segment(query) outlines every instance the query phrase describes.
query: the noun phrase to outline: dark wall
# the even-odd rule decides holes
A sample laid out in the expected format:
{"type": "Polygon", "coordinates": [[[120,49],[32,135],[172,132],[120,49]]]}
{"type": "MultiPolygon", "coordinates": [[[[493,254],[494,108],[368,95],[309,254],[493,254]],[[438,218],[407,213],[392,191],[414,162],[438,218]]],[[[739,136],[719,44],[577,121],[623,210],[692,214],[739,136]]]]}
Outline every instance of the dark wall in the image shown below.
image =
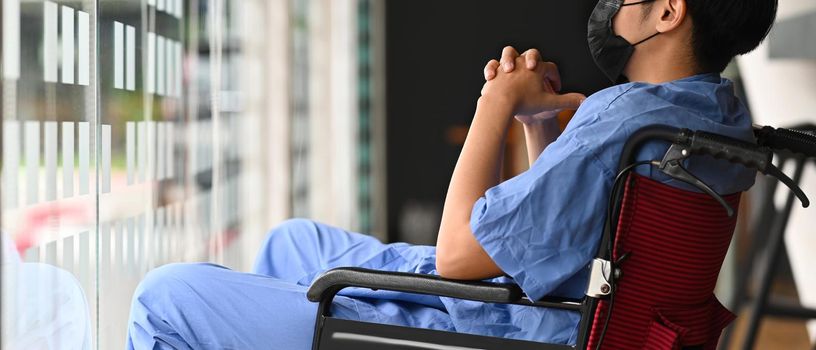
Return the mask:
{"type": "Polygon", "coordinates": [[[492,58],[499,58],[503,47],[510,44],[521,51],[536,47],[547,60],[555,62],[560,68],[564,92],[581,92],[588,95],[609,85],[594,64],[586,45],[586,22],[597,0],[570,0],[566,1],[536,0],[487,1],[483,0],[392,0],[387,2],[386,19],[388,189],[389,207],[389,240],[433,244],[445,195],[461,146],[450,142],[446,137],[451,127],[466,127],[471,121],[483,82],[483,66],[492,58]]]}

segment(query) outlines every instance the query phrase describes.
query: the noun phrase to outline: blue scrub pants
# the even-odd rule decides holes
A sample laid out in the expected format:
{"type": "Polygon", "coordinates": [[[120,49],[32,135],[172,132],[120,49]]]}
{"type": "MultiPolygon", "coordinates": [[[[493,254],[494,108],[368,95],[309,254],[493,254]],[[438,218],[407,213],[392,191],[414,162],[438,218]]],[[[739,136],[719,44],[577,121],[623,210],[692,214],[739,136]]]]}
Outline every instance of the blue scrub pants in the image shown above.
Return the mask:
{"type": "MultiPolygon", "coordinates": [[[[369,236],[345,231],[306,220],[295,219],[287,221],[271,231],[260,251],[252,273],[242,273],[208,263],[166,265],[151,271],[139,285],[132,300],[127,343],[127,349],[311,349],[317,305],[308,301],[305,294],[313,278],[323,271],[337,266],[358,266],[396,270],[410,270],[417,267],[406,263],[404,251],[413,250],[407,244],[386,245],[369,236]],[[401,266],[388,266],[396,261],[401,266]]],[[[367,291],[361,291],[360,297],[336,296],[332,307],[333,317],[448,330],[453,329],[448,315],[438,298],[420,296],[383,300],[365,299],[367,291]]],[[[433,259],[433,247],[412,246],[419,249],[417,259],[433,259]]]]}

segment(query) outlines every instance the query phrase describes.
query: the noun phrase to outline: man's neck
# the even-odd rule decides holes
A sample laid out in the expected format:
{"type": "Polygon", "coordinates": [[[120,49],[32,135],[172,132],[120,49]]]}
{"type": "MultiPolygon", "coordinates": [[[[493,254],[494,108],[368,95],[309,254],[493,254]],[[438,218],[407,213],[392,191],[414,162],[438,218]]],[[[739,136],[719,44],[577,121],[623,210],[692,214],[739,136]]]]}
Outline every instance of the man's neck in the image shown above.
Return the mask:
{"type": "Polygon", "coordinates": [[[632,82],[644,82],[654,84],[664,83],[688,77],[699,74],[697,71],[686,66],[680,66],[670,67],[663,65],[655,67],[651,67],[640,72],[633,72],[626,77],[632,82]]]}
{"type": "Polygon", "coordinates": [[[678,52],[684,52],[683,48],[663,46],[661,50],[646,52],[636,52],[632,57],[626,66],[625,73],[628,79],[633,82],[643,82],[655,84],[663,83],[696,75],[700,73],[695,67],[690,53],[684,54],[678,54],[678,52]]]}

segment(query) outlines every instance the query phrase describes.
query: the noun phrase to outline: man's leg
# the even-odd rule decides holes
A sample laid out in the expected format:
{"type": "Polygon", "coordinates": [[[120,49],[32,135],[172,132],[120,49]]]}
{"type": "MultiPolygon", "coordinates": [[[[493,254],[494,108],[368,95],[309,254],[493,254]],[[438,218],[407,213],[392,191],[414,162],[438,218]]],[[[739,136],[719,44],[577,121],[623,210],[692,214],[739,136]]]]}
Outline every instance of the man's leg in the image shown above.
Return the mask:
{"type": "MultiPolygon", "coordinates": [[[[253,272],[298,284],[308,286],[321,272],[335,267],[350,266],[379,270],[419,273],[431,273],[434,269],[434,247],[424,246],[413,246],[406,243],[384,244],[370,236],[347,231],[327,225],[304,219],[293,219],[285,221],[270,231],[257,256],[253,272]]],[[[350,297],[409,302],[442,310],[444,306],[438,296],[401,293],[381,290],[377,291],[361,288],[346,288],[338,294],[350,297]]]]}
{"type": "MultiPolygon", "coordinates": [[[[138,287],[133,299],[128,332],[128,349],[285,349],[290,350],[309,349],[312,341],[317,304],[309,302],[306,298],[306,287],[260,275],[240,273],[213,264],[170,264],[151,271],[138,287]]],[[[368,313],[376,312],[370,305],[338,295],[333,304],[333,313],[339,317],[354,319],[373,316],[368,313]]]]}
{"type": "Polygon", "coordinates": [[[351,232],[309,220],[299,219],[292,219],[283,222],[271,231],[268,235],[258,254],[253,271],[257,273],[296,283],[306,276],[321,271],[340,266],[360,266],[374,258],[381,257],[383,252],[388,250],[389,246],[382,243],[375,238],[367,235],[351,232]]]}

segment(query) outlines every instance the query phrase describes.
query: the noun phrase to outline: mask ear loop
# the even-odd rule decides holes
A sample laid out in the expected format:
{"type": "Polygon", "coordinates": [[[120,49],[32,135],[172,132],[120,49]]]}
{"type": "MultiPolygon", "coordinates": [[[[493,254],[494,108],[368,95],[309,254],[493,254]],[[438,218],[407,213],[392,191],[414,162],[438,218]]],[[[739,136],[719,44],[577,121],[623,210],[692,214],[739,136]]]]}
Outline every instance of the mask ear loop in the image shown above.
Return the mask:
{"type": "Polygon", "coordinates": [[[640,45],[642,43],[655,37],[660,34],[662,33],[660,32],[656,32],[656,33],[632,45],[633,47],[636,46],[640,45]]]}
{"type": "Polygon", "coordinates": [[[633,3],[623,4],[619,5],[622,7],[627,6],[637,5],[645,3],[654,2],[658,0],[642,0],[644,1],[635,2],[633,3]]]}
{"type": "MultiPolygon", "coordinates": [[[[620,5],[621,7],[637,5],[647,3],[654,2],[658,0],[641,0],[643,1],[633,2],[635,3],[622,4],[620,5]]],[[[633,46],[633,47],[638,45],[651,39],[660,34],[662,34],[660,32],[656,32],[656,33],[644,39],[639,41],[631,46],[633,46]]],[[[611,20],[610,23],[611,25],[611,20]]]]}

